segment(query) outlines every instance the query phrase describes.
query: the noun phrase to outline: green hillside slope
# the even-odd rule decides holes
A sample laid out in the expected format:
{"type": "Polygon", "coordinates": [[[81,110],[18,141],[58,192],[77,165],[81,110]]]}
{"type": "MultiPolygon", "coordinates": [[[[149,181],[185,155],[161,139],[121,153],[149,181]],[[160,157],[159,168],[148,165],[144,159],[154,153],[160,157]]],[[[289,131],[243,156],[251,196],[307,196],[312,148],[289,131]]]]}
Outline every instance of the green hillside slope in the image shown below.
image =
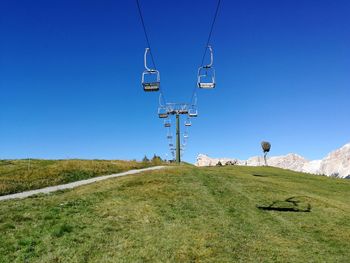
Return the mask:
{"type": "Polygon", "coordinates": [[[0,160],[0,196],[3,195],[15,193],[56,185],[67,183],[99,176],[122,172],[127,170],[143,168],[160,164],[160,162],[143,162],[131,161],[109,160],[85,160],[75,159],[61,160],[23,159],[21,160],[0,160]]]}
{"type": "Polygon", "coordinates": [[[350,181],[303,174],[270,167],[222,167],[200,168],[187,166],[168,168],[164,170],[109,180],[63,192],[21,200],[0,202],[0,262],[350,262],[350,181]]]}

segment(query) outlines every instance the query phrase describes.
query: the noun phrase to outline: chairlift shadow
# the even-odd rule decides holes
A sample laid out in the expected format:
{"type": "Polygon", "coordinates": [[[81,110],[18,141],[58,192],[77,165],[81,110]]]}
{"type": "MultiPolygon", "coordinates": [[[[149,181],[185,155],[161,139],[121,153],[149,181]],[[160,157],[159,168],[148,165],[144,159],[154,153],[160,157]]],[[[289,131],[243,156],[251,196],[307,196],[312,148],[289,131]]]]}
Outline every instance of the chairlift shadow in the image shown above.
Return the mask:
{"type": "Polygon", "coordinates": [[[300,198],[304,196],[294,196],[283,200],[279,200],[273,201],[270,205],[266,206],[258,206],[257,204],[257,208],[261,210],[273,211],[286,212],[311,212],[311,208],[312,208],[311,204],[302,200],[303,199],[300,198]]]}
{"type": "Polygon", "coordinates": [[[261,174],[252,174],[253,176],[260,177],[269,177],[267,175],[261,174]]]}

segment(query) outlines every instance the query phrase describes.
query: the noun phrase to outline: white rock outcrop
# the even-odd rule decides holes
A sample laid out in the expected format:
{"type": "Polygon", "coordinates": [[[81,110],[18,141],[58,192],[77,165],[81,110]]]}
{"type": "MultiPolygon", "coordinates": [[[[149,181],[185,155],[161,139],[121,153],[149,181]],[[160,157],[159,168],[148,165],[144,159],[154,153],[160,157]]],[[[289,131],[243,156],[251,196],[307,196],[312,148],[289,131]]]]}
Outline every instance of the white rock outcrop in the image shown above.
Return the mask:
{"type": "MultiPolygon", "coordinates": [[[[268,165],[281,168],[294,170],[297,171],[302,171],[302,170],[304,166],[308,161],[304,158],[299,155],[291,153],[283,156],[268,157],[267,160],[268,165]]],[[[248,159],[247,161],[247,165],[253,166],[257,166],[264,165],[264,161],[263,157],[257,156],[258,157],[253,157],[248,159]]]]}
{"type": "Polygon", "coordinates": [[[344,178],[348,176],[350,177],[350,142],[339,149],[333,151],[326,156],[322,161],[320,165],[319,173],[324,174],[330,176],[335,176],[339,177],[344,178]]]}
{"type": "Polygon", "coordinates": [[[320,168],[322,161],[323,160],[312,160],[314,161],[310,161],[306,163],[305,163],[301,171],[302,172],[314,174],[323,174],[320,172],[320,168]]]}
{"type": "MultiPolygon", "coordinates": [[[[302,172],[314,174],[321,174],[329,176],[334,176],[342,178],[346,177],[350,178],[350,142],[339,149],[330,153],[323,159],[310,161],[299,155],[291,153],[283,156],[268,157],[267,160],[269,166],[277,167],[302,172]]],[[[204,154],[198,154],[195,165],[200,166],[215,166],[220,161],[224,165],[228,162],[238,165],[259,166],[264,165],[264,160],[262,156],[256,156],[252,157],[247,160],[241,160],[233,158],[212,158],[204,154]]]]}
{"type": "Polygon", "coordinates": [[[197,162],[194,164],[197,166],[214,166],[220,161],[224,166],[227,162],[231,161],[233,163],[238,164],[238,162],[241,162],[237,159],[227,158],[211,158],[208,156],[204,154],[199,154],[197,157],[197,162]]]}

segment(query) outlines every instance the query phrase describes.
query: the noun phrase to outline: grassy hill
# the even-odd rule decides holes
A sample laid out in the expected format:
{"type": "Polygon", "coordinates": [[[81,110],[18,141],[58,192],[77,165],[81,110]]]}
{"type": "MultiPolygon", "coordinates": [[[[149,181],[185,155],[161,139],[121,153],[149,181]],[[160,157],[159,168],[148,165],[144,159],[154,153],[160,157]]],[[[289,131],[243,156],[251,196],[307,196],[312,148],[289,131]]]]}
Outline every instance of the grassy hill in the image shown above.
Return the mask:
{"type": "Polygon", "coordinates": [[[154,162],[146,162],[111,160],[80,160],[76,159],[64,160],[55,160],[29,159],[23,160],[0,160],[0,196],[13,193],[67,183],[98,176],[122,172],[127,170],[143,168],[156,165],[159,165],[158,160],[154,162]]]}
{"type": "Polygon", "coordinates": [[[268,167],[217,167],[199,168],[188,166],[182,166],[109,180],[67,191],[20,200],[0,202],[0,262],[304,262],[350,262],[350,180],[332,179],[319,176],[314,176],[268,167]]]}

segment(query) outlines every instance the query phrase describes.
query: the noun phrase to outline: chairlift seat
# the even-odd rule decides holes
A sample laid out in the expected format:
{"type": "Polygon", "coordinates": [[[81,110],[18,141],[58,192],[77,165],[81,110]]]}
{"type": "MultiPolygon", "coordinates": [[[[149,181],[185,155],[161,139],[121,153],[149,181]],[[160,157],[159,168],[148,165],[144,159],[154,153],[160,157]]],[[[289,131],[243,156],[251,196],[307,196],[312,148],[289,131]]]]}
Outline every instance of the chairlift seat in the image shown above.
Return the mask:
{"type": "Polygon", "coordinates": [[[188,119],[187,119],[184,124],[186,125],[184,126],[188,126],[186,127],[191,126],[191,121],[188,119]]]}
{"type": "Polygon", "coordinates": [[[160,89],[160,76],[159,71],[152,69],[146,69],[142,74],[142,83],[144,91],[148,92],[157,91],[160,89]]]}
{"type": "Polygon", "coordinates": [[[160,113],[158,114],[159,118],[167,118],[168,116],[168,114],[166,113],[160,113]]]}
{"type": "Polygon", "coordinates": [[[159,91],[160,83],[161,82],[151,82],[149,83],[142,83],[144,90],[144,91],[149,92],[155,91],[159,91]]]}
{"type": "Polygon", "coordinates": [[[204,89],[211,89],[215,88],[215,83],[211,82],[205,83],[207,82],[198,82],[198,87],[204,89]]]}

